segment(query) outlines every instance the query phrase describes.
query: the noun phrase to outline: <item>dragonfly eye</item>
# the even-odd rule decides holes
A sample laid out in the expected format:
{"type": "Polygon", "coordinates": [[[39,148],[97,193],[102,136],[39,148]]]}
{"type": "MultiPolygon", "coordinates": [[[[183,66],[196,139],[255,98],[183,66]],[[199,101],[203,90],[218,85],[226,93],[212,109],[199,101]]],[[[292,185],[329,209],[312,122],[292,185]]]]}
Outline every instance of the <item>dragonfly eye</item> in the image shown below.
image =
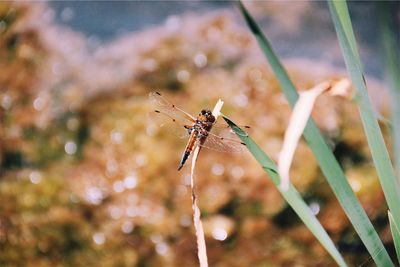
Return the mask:
{"type": "Polygon", "coordinates": [[[204,108],[201,112],[201,115],[206,115],[207,112],[204,108]]]}

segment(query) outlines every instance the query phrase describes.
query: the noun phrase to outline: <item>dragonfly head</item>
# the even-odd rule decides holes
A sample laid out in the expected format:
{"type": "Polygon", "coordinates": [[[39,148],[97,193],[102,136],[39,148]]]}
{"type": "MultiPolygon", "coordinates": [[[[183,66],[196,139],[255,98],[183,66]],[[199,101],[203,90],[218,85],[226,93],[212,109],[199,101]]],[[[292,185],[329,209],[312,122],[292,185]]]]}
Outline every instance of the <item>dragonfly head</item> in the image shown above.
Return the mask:
{"type": "Polygon", "coordinates": [[[215,118],[212,113],[211,110],[207,109],[203,109],[200,113],[199,116],[199,120],[205,122],[214,122],[215,120],[215,118]]]}

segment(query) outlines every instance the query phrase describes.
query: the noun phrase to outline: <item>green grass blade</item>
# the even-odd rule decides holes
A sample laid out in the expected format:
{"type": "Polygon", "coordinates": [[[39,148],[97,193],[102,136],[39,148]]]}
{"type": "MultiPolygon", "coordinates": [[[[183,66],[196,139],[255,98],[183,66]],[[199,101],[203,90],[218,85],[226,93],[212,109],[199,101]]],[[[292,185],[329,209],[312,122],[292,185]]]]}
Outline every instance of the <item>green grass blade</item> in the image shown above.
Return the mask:
{"type": "Polygon", "coordinates": [[[388,14],[390,14],[391,3],[395,7],[395,3],[382,2],[384,3],[380,3],[380,15],[382,43],[384,54],[385,80],[390,90],[392,131],[393,142],[394,162],[397,173],[398,182],[400,182],[400,74],[400,55],[397,49],[400,45],[400,40],[398,34],[396,37],[394,18],[388,14]]]}
{"type": "Polygon", "coordinates": [[[400,265],[400,226],[398,222],[397,224],[389,210],[388,212],[388,215],[390,224],[391,232],[392,232],[393,240],[399,263],[400,265]]]}
{"type": "MultiPolygon", "coordinates": [[[[338,200],[362,241],[378,266],[394,266],[389,256],[372,224],[351,188],[344,174],[332,152],[329,148],[316,125],[314,121],[310,118],[303,134],[320,165],[322,171],[338,200]]],[[[292,82],[273,50],[271,46],[259,27],[240,1],[240,8],[245,19],[271,66],[280,84],[284,94],[293,108],[297,100],[298,94],[292,82]]]]}
{"type": "MultiPolygon", "coordinates": [[[[361,67],[361,62],[356,45],[355,35],[354,34],[351,21],[350,16],[344,16],[342,19],[344,34],[349,41],[349,47],[356,58],[357,59],[357,63],[359,68],[361,67]]],[[[341,0],[340,1],[344,2],[344,5],[339,5],[338,4],[337,9],[339,13],[344,14],[349,11],[347,11],[347,5],[345,1],[341,0]]],[[[328,2],[332,2],[330,1],[328,0],[328,2]]]]}
{"type": "Polygon", "coordinates": [[[276,165],[245,132],[225,116],[224,119],[246,145],[251,153],[271,179],[283,196],[284,198],[298,215],[304,223],[325,248],[330,254],[339,266],[347,266],[341,255],[336,248],[333,242],[315,216],[304,201],[298,191],[290,183],[289,190],[283,192],[279,187],[280,179],[278,174],[276,165]]]}
{"type": "Polygon", "coordinates": [[[357,53],[353,50],[355,40],[354,35],[349,37],[348,34],[353,31],[347,28],[353,26],[346,21],[350,21],[347,5],[345,1],[328,1],[331,14],[348,71],[353,84],[357,90],[356,98],[364,128],[380,182],[384,192],[387,203],[395,220],[400,222],[400,194],[393,167],[390,160],[378,122],[369,99],[366,85],[361,68],[361,63],[357,53]]]}

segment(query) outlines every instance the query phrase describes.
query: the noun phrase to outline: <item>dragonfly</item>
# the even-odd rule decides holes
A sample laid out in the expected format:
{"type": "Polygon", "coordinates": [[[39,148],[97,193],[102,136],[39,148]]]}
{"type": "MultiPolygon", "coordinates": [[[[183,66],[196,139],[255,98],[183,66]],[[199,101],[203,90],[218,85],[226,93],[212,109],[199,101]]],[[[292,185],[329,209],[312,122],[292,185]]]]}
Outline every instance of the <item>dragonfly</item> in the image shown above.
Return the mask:
{"type": "MultiPolygon", "coordinates": [[[[227,152],[240,153],[244,151],[246,147],[244,143],[237,139],[237,138],[228,125],[224,125],[217,122],[210,109],[202,109],[196,117],[183,110],[167,100],[158,92],[151,92],[149,95],[149,99],[156,109],[149,114],[154,122],[165,129],[181,138],[188,138],[188,140],[179,165],[178,167],[178,171],[182,169],[194,148],[197,146],[221,152],[227,152]]],[[[251,128],[248,126],[242,126],[245,128],[251,128]]]]}

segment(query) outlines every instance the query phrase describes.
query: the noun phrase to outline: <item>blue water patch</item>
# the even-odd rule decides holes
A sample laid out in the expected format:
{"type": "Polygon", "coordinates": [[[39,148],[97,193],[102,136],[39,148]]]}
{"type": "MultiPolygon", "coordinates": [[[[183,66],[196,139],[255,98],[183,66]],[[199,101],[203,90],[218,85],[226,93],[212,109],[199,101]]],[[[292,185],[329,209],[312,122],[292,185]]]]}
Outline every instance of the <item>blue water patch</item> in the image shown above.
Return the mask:
{"type": "Polygon", "coordinates": [[[169,16],[181,14],[192,11],[200,14],[209,11],[224,8],[231,8],[235,5],[230,1],[134,1],[52,1],[48,3],[54,10],[56,14],[56,21],[84,34],[97,39],[101,42],[109,41],[127,32],[140,31],[163,23],[169,16]]]}

